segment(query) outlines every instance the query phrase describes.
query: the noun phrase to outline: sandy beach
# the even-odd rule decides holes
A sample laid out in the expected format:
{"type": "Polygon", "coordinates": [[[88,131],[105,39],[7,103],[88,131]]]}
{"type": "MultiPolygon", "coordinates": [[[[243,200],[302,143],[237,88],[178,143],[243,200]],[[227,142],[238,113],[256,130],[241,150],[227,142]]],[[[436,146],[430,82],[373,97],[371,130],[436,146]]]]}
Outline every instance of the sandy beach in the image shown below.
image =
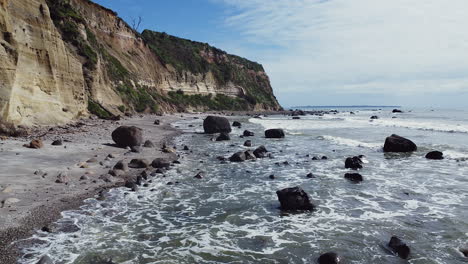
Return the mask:
{"type": "Polygon", "coordinates": [[[29,237],[36,231],[59,219],[62,211],[77,208],[81,205],[84,199],[94,197],[112,188],[122,186],[127,179],[137,177],[130,169],[125,175],[115,177],[108,174],[109,170],[121,159],[127,162],[135,158],[143,158],[151,161],[156,158],[163,157],[175,158],[175,153],[164,153],[160,150],[165,143],[169,144],[174,137],[180,133],[170,124],[180,119],[180,115],[170,115],[168,116],[141,116],[124,119],[117,121],[95,120],[82,120],[70,125],[37,129],[29,138],[11,139],[0,140],[0,154],[3,165],[0,174],[0,264],[15,263],[19,253],[15,241],[29,237]],[[143,129],[144,140],[151,140],[155,146],[151,148],[142,147],[140,153],[133,153],[128,149],[118,148],[113,145],[111,134],[114,129],[122,125],[139,127],[143,129]],[[23,146],[36,138],[43,139],[44,146],[38,149],[27,148],[23,146]],[[52,142],[61,138],[63,145],[53,147],[52,142]],[[56,182],[60,174],[66,179],[60,183],[56,182]],[[160,121],[160,125],[153,124],[156,119],[160,121]]]}

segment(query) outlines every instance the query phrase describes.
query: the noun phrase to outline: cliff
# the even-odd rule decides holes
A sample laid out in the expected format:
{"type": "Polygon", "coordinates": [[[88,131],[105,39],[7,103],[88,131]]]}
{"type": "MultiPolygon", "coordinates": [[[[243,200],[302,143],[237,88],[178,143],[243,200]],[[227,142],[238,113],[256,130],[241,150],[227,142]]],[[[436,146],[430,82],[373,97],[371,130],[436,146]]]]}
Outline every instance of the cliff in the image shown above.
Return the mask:
{"type": "Polygon", "coordinates": [[[18,124],[61,124],[93,113],[105,119],[128,112],[165,112],[199,110],[275,110],[280,108],[272,89],[267,75],[261,65],[227,53],[203,43],[195,42],[148,30],[139,35],[112,11],[87,0],[0,0],[0,115],[2,120],[18,124]]]}

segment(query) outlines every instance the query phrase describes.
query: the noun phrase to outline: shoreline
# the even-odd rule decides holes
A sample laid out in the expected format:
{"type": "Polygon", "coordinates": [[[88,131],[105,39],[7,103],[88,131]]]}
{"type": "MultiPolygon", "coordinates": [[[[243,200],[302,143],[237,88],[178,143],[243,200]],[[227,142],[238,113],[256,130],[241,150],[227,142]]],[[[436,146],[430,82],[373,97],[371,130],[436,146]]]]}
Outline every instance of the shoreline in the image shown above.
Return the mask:
{"type": "Polygon", "coordinates": [[[139,170],[129,171],[125,175],[113,177],[106,173],[120,160],[129,161],[134,158],[144,158],[151,161],[156,158],[176,158],[174,153],[163,153],[160,148],[165,144],[172,143],[175,138],[184,132],[170,125],[187,117],[200,116],[192,114],[175,114],[162,116],[147,115],[112,121],[96,119],[82,120],[70,125],[38,129],[30,136],[26,137],[0,141],[0,155],[6,158],[5,163],[7,168],[0,172],[0,198],[2,203],[0,208],[0,264],[16,263],[21,254],[18,242],[31,236],[38,230],[55,222],[62,217],[61,213],[68,210],[77,209],[83,205],[85,200],[89,198],[94,198],[99,194],[124,185],[127,180],[133,180],[137,177],[139,170]],[[155,146],[151,148],[142,148],[141,153],[133,153],[125,149],[114,147],[111,134],[114,129],[122,125],[133,125],[143,129],[144,140],[151,140],[155,146]],[[45,147],[39,149],[26,148],[22,145],[34,138],[42,138],[45,147]],[[55,183],[57,175],[66,172],[69,181],[65,183],[55,183]],[[63,139],[63,146],[52,146],[50,142],[59,138],[63,139]],[[8,198],[14,199],[8,204],[2,202],[8,198]],[[161,120],[161,125],[155,125],[154,120],[161,120]],[[114,155],[112,159],[107,158],[109,154],[114,155]],[[82,180],[80,176],[86,176],[86,180],[82,180]],[[49,159],[47,155],[54,156],[49,159]],[[8,157],[13,160],[10,163],[8,157]]]}

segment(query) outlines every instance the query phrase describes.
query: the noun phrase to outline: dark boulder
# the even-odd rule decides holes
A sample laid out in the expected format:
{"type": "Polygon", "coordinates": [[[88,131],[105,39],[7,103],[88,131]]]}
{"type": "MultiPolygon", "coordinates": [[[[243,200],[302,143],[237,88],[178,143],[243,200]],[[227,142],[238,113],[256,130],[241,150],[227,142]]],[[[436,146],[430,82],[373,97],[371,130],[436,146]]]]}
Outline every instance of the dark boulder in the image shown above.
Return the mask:
{"type": "Polygon", "coordinates": [[[250,151],[246,151],[244,152],[246,159],[247,160],[255,160],[257,159],[253,152],[249,150],[250,151]]]}
{"type": "Polygon", "coordinates": [[[271,180],[275,179],[275,177],[272,173],[272,175],[269,175],[269,179],[273,179],[271,180]]]}
{"type": "Polygon", "coordinates": [[[36,264],[54,264],[54,263],[50,257],[46,255],[45,255],[43,256],[42,256],[36,264]]]}
{"type": "Polygon", "coordinates": [[[157,169],[166,169],[170,167],[171,166],[171,162],[169,160],[162,158],[157,158],[153,160],[151,164],[152,166],[153,167],[157,169]]]}
{"type": "Polygon", "coordinates": [[[386,138],[384,146],[384,152],[412,152],[417,150],[417,147],[415,143],[414,143],[410,140],[394,134],[389,137],[386,138]]]}
{"type": "Polygon", "coordinates": [[[234,162],[243,162],[247,159],[246,158],[245,152],[238,152],[234,154],[229,158],[229,161],[234,162]]]}
{"type": "Polygon", "coordinates": [[[292,118],[293,120],[297,120],[302,119],[298,116],[293,116],[292,118]]]}
{"type": "Polygon", "coordinates": [[[252,145],[252,141],[251,140],[247,140],[244,142],[244,146],[249,147],[253,146],[252,145]]]}
{"type": "Polygon", "coordinates": [[[216,141],[226,141],[230,140],[230,137],[228,133],[221,133],[216,139],[216,141]]]}
{"type": "Polygon", "coordinates": [[[236,121],[234,121],[232,125],[233,127],[237,127],[240,128],[242,126],[240,122],[236,121]]]}
{"type": "Polygon", "coordinates": [[[402,113],[403,111],[398,109],[394,109],[393,108],[392,113],[402,113]]]}
{"type": "Polygon", "coordinates": [[[377,116],[371,116],[370,119],[373,120],[379,119],[379,117],[377,116]]]}
{"type": "Polygon", "coordinates": [[[129,147],[142,145],[143,141],[143,136],[142,129],[139,128],[134,126],[121,126],[113,131],[112,134],[112,138],[119,148],[120,147],[124,147],[122,148],[129,146],[129,147]]]}
{"type": "Polygon", "coordinates": [[[403,259],[408,259],[408,258],[410,254],[410,248],[399,238],[393,235],[388,245],[393,252],[403,259]]]}
{"type": "Polygon", "coordinates": [[[362,165],[363,163],[361,159],[359,157],[355,156],[356,157],[348,157],[345,162],[345,168],[354,169],[352,170],[362,169],[363,167],[362,165]]]}
{"type": "Polygon", "coordinates": [[[440,160],[444,159],[443,154],[442,152],[438,151],[434,151],[427,153],[426,158],[427,159],[436,160],[440,160]]]}
{"type": "Polygon", "coordinates": [[[344,177],[346,179],[352,182],[358,183],[363,181],[363,178],[361,174],[357,173],[346,173],[344,177]]]}
{"type": "Polygon", "coordinates": [[[294,211],[299,210],[313,210],[314,206],[311,202],[307,193],[299,187],[295,187],[291,188],[288,188],[280,190],[276,192],[278,197],[278,199],[281,205],[281,209],[284,210],[294,211]]]}
{"type": "Polygon", "coordinates": [[[59,139],[60,140],[54,140],[51,145],[55,146],[59,146],[63,145],[63,141],[59,139]]]}
{"type": "Polygon", "coordinates": [[[318,264],[338,264],[342,263],[342,259],[337,253],[333,252],[328,252],[326,253],[321,255],[318,259],[318,264]]]}
{"type": "Polygon", "coordinates": [[[122,160],[120,161],[118,161],[113,168],[113,170],[117,170],[126,171],[128,170],[128,166],[127,163],[126,163],[122,160]]]}
{"type": "Polygon", "coordinates": [[[138,186],[135,182],[131,181],[127,181],[125,184],[125,187],[130,189],[134,192],[138,191],[138,186]]]}
{"type": "Polygon", "coordinates": [[[146,140],[143,145],[143,147],[148,148],[154,148],[155,146],[153,142],[149,140],[146,140]]]}
{"type": "Polygon", "coordinates": [[[263,146],[260,146],[253,151],[253,155],[254,154],[256,158],[265,158],[268,151],[265,147],[265,146],[261,145],[263,146]]]}
{"type": "Polygon", "coordinates": [[[246,130],[243,132],[243,136],[246,137],[251,137],[255,135],[254,132],[248,131],[250,130],[246,130]]]}
{"type": "Polygon", "coordinates": [[[284,138],[285,136],[285,134],[283,130],[281,129],[270,129],[265,131],[265,137],[268,138],[284,138]]]}
{"type": "Polygon", "coordinates": [[[204,132],[208,134],[221,133],[228,133],[232,132],[230,124],[227,118],[223,117],[215,116],[208,116],[204,121],[203,126],[204,128],[204,132]]]}
{"type": "Polygon", "coordinates": [[[316,177],[312,174],[314,173],[309,173],[305,176],[308,178],[314,178],[316,177]]]}
{"type": "Polygon", "coordinates": [[[130,148],[131,152],[136,153],[140,153],[141,151],[141,147],[139,146],[131,146],[130,148]]]}
{"type": "Polygon", "coordinates": [[[160,125],[160,120],[155,120],[154,123],[156,125],[160,125]]]}
{"type": "Polygon", "coordinates": [[[468,248],[461,248],[460,251],[465,257],[468,257],[468,248]]]}
{"type": "Polygon", "coordinates": [[[144,159],[132,159],[128,165],[131,168],[139,169],[142,168],[148,168],[150,164],[148,160],[144,159]]]}

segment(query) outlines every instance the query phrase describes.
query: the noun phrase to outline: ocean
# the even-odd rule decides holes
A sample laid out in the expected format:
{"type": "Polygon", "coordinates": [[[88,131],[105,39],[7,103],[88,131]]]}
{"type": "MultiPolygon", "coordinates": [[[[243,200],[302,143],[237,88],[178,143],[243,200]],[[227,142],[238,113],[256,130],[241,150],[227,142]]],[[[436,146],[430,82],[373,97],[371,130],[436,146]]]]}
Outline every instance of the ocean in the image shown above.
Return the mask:
{"type": "MultiPolygon", "coordinates": [[[[192,151],[181,151],[180,163],[163,176],[154,177],[148,187],[141,187],[137,193],[124,188],[113,189],[104,201],[89,199],[81,209],[64,212],[59,224],[76,225],[80,229],[70,233],[46,233],[40,231],[30,239],[35,242],[22,249],[26,256],[40,256],[46,254],[57,263],[314,263],[322,253],[333,251],[341,255],[345,263],[381,264],[400,263],[427,264],[444,263],[457,264],[468,263],[459,249],[468,247],[468,110],[402,109],[404,113],[392,113],[392,108],[371,108],[355,107],[338,109],[338,113],[302,116],[298,121],[289,116],[245,117],[230,117],[230,121],[241,121],[242,129],[233,128],[230,141],[211,142],[212,135],[202,134],[202,119],[191,119],[173,124],[186,132],[174,140],[179,151],[186,144],[192,151]],[[299,186],[308,193],[316,207],[315,211],[300,213],[288,213],[280,211],[276,191],[280,189],[299,186]],[[382,151],[385,138],[395,133],[417,143],[418,151],[411,154],[387,154],[382,151]],[[221,162],[215,157],[222,156],[227,158],[235,152],[254,148],[264,144],[273,157],[239,163],[221,162]],[[344,174],[351,171],[344,167],[345,158],[364,154],[363,169],[359,171],[365,180],[357,185],[345,179],[344,174]],[[387,244],[393,234],[403,239],[411,249],[410,260],[403,260],[389,251],[387,244]],[[286,133],[285,139],[265,139],[264,129],[283,128],[286,133]],[[445,160],[427,160],[424,155],[433,149],[444,152],[445,160]],[[245,129],[255,132],[255,137],[240,138],[245,129]],[[246,139],[252,140],[253,148],[243,147],[246,139]],[[193,178],[199,172],[203,172],[204,179],[193,178]],[[307,173],[313,173],[314,178],[306,178],[307,173]],[[375,114],[379,119],[369,120],[375,114]]],[[[23,257],[19,263],[37,263],[37,258],[23,257]]]]}

